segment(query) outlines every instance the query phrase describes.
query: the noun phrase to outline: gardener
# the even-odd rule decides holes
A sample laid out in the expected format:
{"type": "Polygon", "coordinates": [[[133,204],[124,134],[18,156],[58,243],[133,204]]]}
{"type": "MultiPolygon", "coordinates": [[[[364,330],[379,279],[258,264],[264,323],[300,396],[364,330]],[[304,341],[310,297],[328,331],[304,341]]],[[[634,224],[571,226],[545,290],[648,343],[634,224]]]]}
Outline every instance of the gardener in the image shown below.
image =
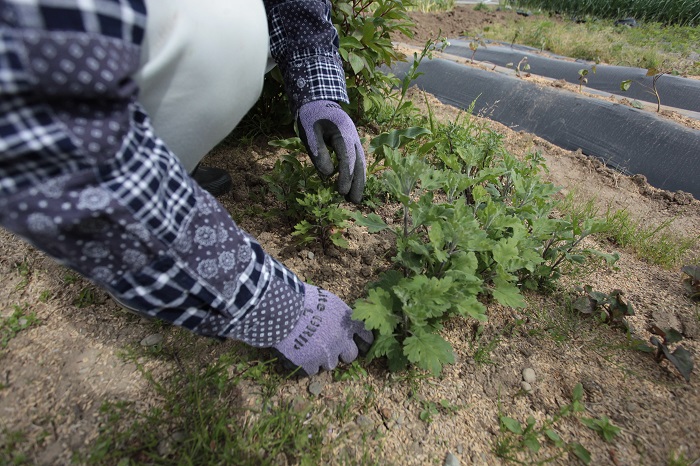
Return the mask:
{"type": "MultiPolygon", "coordinates": [[[[0,0],[0,224],[107,290],[119,302],[143,315],[160,318],[206,336],[236,339],[257,347],[273,347],[283,359],[309,374],[354,360],[372,341],[372,334],[351,318],[351,309],[334,294],[302,282],[289,270],[266,253],[257,242],[235,224],[220,204],[189,175],[204,155],[238,123],[260,93],[269,50],[282,71],[299,130],[317,170],[328,176],[335,170],[324,143],[329,142],[338,157],[338,190],[353,202],[360,202],[365,180],[365,160],[354,124],[336,102],[347,100],[336,32],[331,23],[329,1],[283,1],[210,0],[205,3],[176,0],[148,2],[148,16],[143,0],[0,0]]],[[[215,188],[221,174],[209,169],[201,182],[215,188]]]]}

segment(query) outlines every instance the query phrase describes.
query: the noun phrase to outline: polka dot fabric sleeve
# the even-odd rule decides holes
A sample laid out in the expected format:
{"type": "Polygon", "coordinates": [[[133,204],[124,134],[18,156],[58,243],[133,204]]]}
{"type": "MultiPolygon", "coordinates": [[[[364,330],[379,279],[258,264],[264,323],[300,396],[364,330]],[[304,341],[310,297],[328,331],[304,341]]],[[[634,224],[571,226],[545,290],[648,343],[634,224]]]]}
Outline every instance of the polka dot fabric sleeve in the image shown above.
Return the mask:
{"type": "Polygon", "coordinates": [[[119,2],[124,24],[118,29],[109,21],[110,31],[123,31],[122,39],[91,30],[55,31],[42,24],[42,6],[36,6],[33,17],[29,2],[0,3],[0,17],[3,21],[0,62],[0,224],[109,291],[120,302],[142,314],[159,318],[205,335],[237,339],[256,346],[272,346],[290,333],[303,310],[304,286],[295,275],[265,253],[259,244],[234,223],[226,211],[193,181],[175,157],[155,135],[149,119],[135,99],[137,90],[130,77],[137,65],[140,51],[129,22],[139,16],[128,1],[94,1],[88,15],[108,15],[116,21],[114,5],[119,2]]]}
{"type": "Polygon", "coordinates": [[[318,100],[329,100],[339,102],[348,102],[344,72],[342,62],[338,52],[339,40],[337,32],[331,21],[331,3],[326,0],[264,0],[268,15],[271,54],[282,71],[286,90],[294,116],[303,104],[318,100]]]}

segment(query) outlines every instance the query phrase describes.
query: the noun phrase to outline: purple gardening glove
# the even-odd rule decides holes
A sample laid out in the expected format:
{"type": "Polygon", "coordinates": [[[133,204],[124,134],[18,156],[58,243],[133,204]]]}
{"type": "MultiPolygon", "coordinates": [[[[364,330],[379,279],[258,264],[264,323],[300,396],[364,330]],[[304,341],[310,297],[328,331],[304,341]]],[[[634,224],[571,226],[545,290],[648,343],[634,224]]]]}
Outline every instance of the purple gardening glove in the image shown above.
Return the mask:
{"type": "Polygon", "coordinates": [[[334,173],[335,169],[326,145],[331,147],[337,156],[339,165],[339,174],[337,186],[338,191],[349,201],[356,203],[361,202],[366,179],[366,165],[364,153],[357,130],[353,122],[346,112],[336,102],[325,100],[320,100],[307,103],[300,107],[297,122],[301,139],[305,145],[312,161],[317,170],[324,176],[328,177],[334,173]]]}
{"type": "Polygon", "coordinates": [[[365,329],[362,323],[351,319],[352,310],[339,298],[330,292],[305,284],[304,312],[290,334],[274,346],[283,364],[290,370],[300,368],[299,372],[306,375],[315,375],[320,369],[331,370],[335,368],[339,359],[346,363],[350,363],[357,358],[359,352],[366,353],[373,342],[373,334],[365,329]]]}

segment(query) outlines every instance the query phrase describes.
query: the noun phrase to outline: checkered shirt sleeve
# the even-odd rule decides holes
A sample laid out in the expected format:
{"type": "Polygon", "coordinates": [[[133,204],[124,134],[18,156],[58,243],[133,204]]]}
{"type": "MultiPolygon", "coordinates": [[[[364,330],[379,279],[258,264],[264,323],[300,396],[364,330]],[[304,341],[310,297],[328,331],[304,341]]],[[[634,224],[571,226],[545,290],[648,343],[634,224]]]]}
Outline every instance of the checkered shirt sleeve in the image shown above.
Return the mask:
{"type": "Polygon", "coordinates": [[[223,207],[194,181],[154,131],[149,118],[135,99],[137,89],[131,78],[138,68],[145,16],[144,4],[135,0],[0,0],[0,224],[106,289],[123,305],[144,315],[160,318],[204,335],[237,339],[258,347],[272,347],[290,332],[303,311],[304,285],[293,273],[265,253],[259,244],[235,224],[223,207]]]}
{"type": "Polygon", "coordinates": [[[342,61],[338,53],[339,39],[337,32],[331,21],[331,3],[327,0],[264,0],[268,16],[271,54],[279,66],[283,76],[287,95],[294,115],[303,104],[318,100],[330,100],[340,102],[349,102],[346,88],[346,84],[342,61]]]}

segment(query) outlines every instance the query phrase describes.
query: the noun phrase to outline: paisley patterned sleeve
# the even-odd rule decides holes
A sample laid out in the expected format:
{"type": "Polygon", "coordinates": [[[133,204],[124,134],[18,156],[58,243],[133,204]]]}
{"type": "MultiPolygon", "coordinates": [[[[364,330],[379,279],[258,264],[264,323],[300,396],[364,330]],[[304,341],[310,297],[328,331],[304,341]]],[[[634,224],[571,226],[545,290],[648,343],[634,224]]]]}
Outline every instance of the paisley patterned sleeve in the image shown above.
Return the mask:
{"type": "Polygon", "coordinates": [[[59,9],[54,0],[0,0],[0,224],[106,289],[118,302],[144,315],[160,318],[205,335],[238,339],[255,346],[269,347],[286,337],[303,312],[304,284],[290,271],[264,252],[259,244],[235,224],[222,206],[192,180],[173,154],[155,134],[148,117],[136,99],[137,89],[131,77],[138,67],[146,14],[142,0],[63,0],[59,9]]]}

